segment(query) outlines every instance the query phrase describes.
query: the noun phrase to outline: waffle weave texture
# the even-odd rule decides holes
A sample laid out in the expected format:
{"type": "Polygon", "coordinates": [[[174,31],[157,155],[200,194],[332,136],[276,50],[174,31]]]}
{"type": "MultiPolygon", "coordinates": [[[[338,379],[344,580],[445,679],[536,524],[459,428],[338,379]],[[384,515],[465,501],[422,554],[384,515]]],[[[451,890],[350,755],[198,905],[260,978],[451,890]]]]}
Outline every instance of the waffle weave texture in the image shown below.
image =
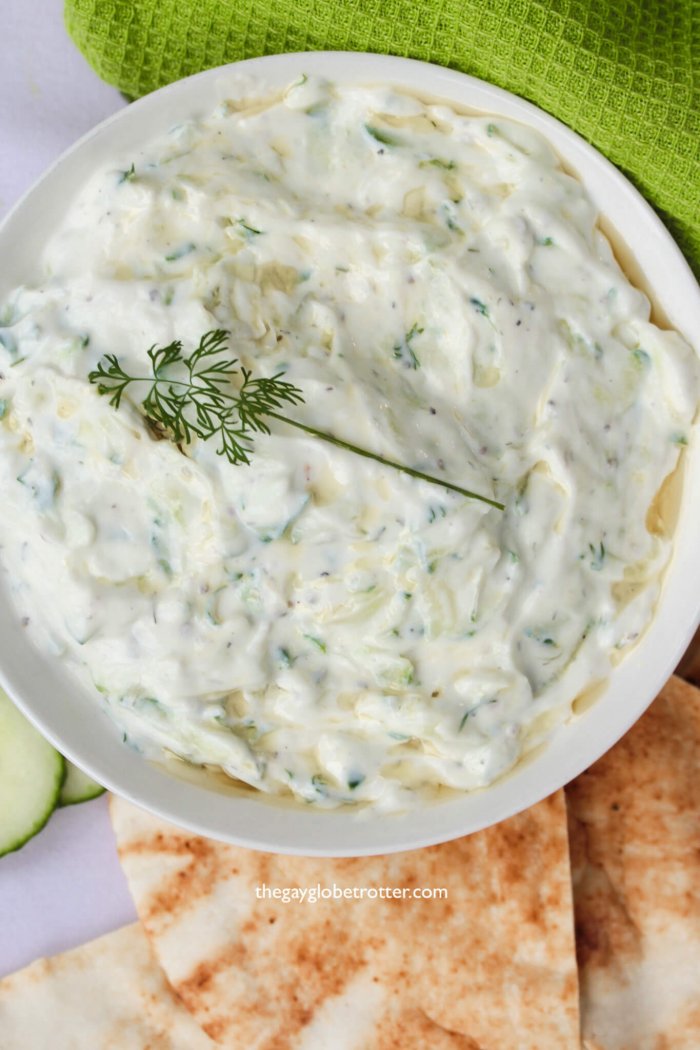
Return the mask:
{"type": "Polygon", "coordinates": [[[470,73],[532,101],[577,131],[616,164],[656,207],[698,275],[700,265],[700,0],[65,0],[65,19],[70,35],[98,74],[133,99],[179,78],[232,61],[273,53],[313,50],[369,51],[422,59],[470,73]]]}

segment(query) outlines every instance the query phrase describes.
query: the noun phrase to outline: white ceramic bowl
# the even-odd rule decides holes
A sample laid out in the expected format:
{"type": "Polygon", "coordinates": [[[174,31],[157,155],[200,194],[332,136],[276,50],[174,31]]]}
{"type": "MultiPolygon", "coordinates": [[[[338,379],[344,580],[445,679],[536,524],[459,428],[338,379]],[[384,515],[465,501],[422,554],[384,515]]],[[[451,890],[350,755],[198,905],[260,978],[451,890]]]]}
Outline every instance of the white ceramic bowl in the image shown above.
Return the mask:
{"type": "MultiPolygon", "coordinates": [[[[37,652],[27,641],[6,595],[0,593],[0,680],[25,713],[62,752],[113,791],[174,822],[203,834],[258,849],[310,855],[359,855],[404,850],[441,842],[492,825],[551,794],[603,754],[640,716],[676,666],[698,622],[700,595],[700,437],[697,426],[686,453],[683,502],[675,536],[675,550],[655,619],[635,650],[614,670],[597,701],[559,730],[549,744],[492,787],[404,814],[388,816],[342,809],[330,812],[266,801],[261,796],[235,797],[169,775],[125,747],[115,727],[93,698],[79,690],[60,663],[37,652]]],[[[308,53],[264,57],[205,72],[167,87],[126,108],[97,127],[67,152],[17,205],[0,228],[0,298],[19,283],[32,280],[42,246],[89,172],[115,155],[137,148],[187,115],[212,110],[232,82],[243,78],[266,87],[283,86],[304,71],[324,75],[342,83],[381,82],[401,85],[419,93],[521,121],[541,131],[582,181],[635,259],[638,267],[628,272],[652,292],[665,317],[690,341],[700,333],[700,291],[684,258],[657,216],[632,186],[610,163],[569,129],[529,103],[474,78],[413,60],[354,53],[308,53]]]]}

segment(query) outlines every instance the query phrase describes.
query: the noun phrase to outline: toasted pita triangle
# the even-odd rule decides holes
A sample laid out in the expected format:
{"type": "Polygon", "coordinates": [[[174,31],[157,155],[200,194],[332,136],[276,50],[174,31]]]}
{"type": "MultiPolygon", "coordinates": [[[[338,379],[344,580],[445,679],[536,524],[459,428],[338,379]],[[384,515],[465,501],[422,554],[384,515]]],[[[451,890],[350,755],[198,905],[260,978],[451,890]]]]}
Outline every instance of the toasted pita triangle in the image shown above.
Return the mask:
{"type": "Polygon", "coordinates": [[[149,944],[140,924],[136,923],[80,947],[48,959],[41,959],[24,969],[0,981],[0,1050],[43,1050],[50,1047],[56,1050],[212,1050],[214,1045],[201,1029],[169,986],[151,951],[149,944]]]}
{"type": "Polygon", "coordinates": [[[565,1050],[579,1046],[578,990],[574,953],[568,853],[563,794],[558,793],[526,812],[481,833],[436,847],[383,857],[333,859],[274,856],[213,842],[173,827],[115,797],[111,810],[121,858],[140,915],[168,979],[205,1030],[222,1045],[250,1050],[387,1050],[394,1047],[469,1050],[517,1047],[521,1050],[565,1050]],[[322,900],[316,903],[257,898],[256,887],[305,888],[335,885],[343,887],[446,887],[448,900],[386,899],[322,900]]]}
{"type": "Polygon", "coordinates": [[[700,691],[673,677],[644,716],[616,746],[567,788],[581,994],[583,1036],[606,1050],[696,1050],[700,1045],[700,691]]]}

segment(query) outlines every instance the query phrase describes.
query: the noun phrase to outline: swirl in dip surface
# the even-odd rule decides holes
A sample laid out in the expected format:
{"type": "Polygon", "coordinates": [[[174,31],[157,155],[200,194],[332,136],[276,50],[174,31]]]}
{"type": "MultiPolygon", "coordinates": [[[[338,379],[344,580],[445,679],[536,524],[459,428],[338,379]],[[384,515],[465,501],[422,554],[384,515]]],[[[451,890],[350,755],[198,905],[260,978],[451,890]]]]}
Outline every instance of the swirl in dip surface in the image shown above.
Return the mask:
{"type": "Polygon", "coordinates": [[[90,178],[47,243],[36,284],[18,289],[3,306],[0,353],[0,552],[7,586],[36,643],[71,665],[137,748],[154,759],[166,752],[217,768],[256,788],[326,806],[362,801],[390,810],[409,806],[445,787],[469,790],[489,784],[569,715],[574,697],[605,674],[650,622],[671,547],[669,537],[649,526],[649,509],[687,440],[697,398],[697,360],[680,336],[650,324],[648,300],[625,279],[596,223],[595,207],[539,134],[506,119],[465,115],[384,87],[347,88],[304,77],[276,97],[226,102],[209,115],[191,119],[90,178]],[[305,393],[295,417],[386,456],[503,501],[504,513],[279,426],[257,438],[251,466],[232,466],[203,441],[183,453],[169,440],[154,441],[135,407],[112,408],[86,379],[104,353],[115,353],[132,374],[149,374],[146,349],[180,338],[189,352],[207,329],[227,328],[231,354],[260,376],[282,372],[305,393]]]}

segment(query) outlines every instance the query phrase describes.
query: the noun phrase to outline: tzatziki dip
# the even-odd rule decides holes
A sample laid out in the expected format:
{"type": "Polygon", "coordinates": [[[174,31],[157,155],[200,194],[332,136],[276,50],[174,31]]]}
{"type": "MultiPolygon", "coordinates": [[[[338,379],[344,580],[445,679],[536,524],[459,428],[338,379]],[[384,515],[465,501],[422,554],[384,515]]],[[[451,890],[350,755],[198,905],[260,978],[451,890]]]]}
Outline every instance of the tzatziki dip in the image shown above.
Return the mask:
{"type": "Polygon", "coordinates": [[[91,175],[46,243],[36,280],[6,298],[0,318],[0,553],[4,585],[35,644],[71,668],[115,720],[127,743],[155,761],[167,755],[215,769],[251,787],[325,807],[362,802],[390,811],[410,807],[447,789],[470,790],[490,784],[570,717],[574,701],[631,648],[652,619],[673,542],[653,506],[687,443],[697,404],[698,358],[678,334],[651,324],[649,301],[625,277],[598,227],[596,207],[538,132],[506,119],[462,113],[386,86],[348,87],[305,76],[273,96],[228,99],[91,175]],[[281,376],[304,394],[286,413],[307,426],[503,504],[503,510],[363,457],[274,420],[255,440],[249,464],[231,464],[208,439],[178,443],[151,426],[129,391],[116,409],[88,378],[109,353],[132,377],[150,374],[149,349],[180,341],[188,354],[215,328],[228,333],[223,357],[261,377],[281,376]]]}

